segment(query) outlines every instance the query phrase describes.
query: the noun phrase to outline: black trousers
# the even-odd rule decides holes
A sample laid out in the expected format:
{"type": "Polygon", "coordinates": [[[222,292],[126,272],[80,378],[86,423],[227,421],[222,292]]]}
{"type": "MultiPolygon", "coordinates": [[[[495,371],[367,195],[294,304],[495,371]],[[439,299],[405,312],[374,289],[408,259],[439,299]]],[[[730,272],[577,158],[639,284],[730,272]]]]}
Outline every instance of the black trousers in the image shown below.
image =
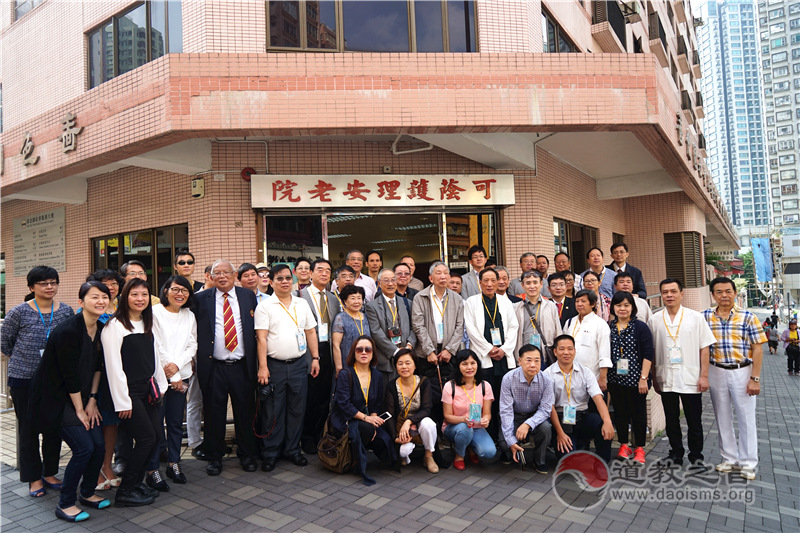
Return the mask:
{"type": "Polygon", "coordinates": [[[495,368],[480,368],[479,373],[481,379],[491,386],[495,399],[492,403],[491,408],[491,418],[489,426],[487,430],[489,434],[495,442],[503,439],[501,428],[499,410],[499,399],[503,376],[501,375],[495,375],[495,368]]]}
{"type": "Polygon", "coordinates": [[[206,388],[202,390],[206,425],[204,445],[210,461],[220,461],[225,453],[225,436],[227,416],[228,397],[230,396],[232,406],[238,446],[237,454],[241,459],[250,458],[254,460],[258,458],[258,448],[253,428],[255,400],[254,391],[254,383],[248,378],[245,360],[230,365],[219,361],[213,360],[209,381],[206,388]]]}
{"type": "Polygon", "coordinates": [[[29,387],[9,387],[14,406],[17,423],[19,440],[18,445],[19,454],[18,463],[20,474],[20,481],[29,483],[38,480],[42,477],[48,477],[57,475],[62,441],[60,434],[60,427],[42,434],[41,455],[40,457],[39,434],[31,425],[29,421],[28,405],[29,399],[29,387]]]}
{"type": "Polygon", "coordinates": [[[146,399],[146,384],[129,384],[132,406],[132,413],[130,418],[121,420],[120,424],[132,438],[135,443],[123,474],[119,488],[124,490],[133,488],[141,484],[144,478],[146,464],[156,446],[160,443],[161,425],[160,412],[159,408],[150,405],[146,399]]]}
{"type": "MultiPolygon", "coordinates": [[[[599,414],[590,412],[587,410],[577,413],[576,424],[571,427],[562,423],[562,427],[573,442],[573,450],[588,450],[590,441],[594,441],[596,452],[607,464],[610,460],[611,448],[611,440],[605,440],[602,435],[602,431],[603,421],[599,414]]],[[[555,443],[556,432],[553,432],[553,442],[555,443]]],[[[564,454],[557,452],[558,457],[564,454]]]]}
{"type": "Polygon", "coordinates": [[[307,360],[304,356],[289,363],[267,357],[267,361],[270,374],[270,382],[274,387],[273,396],[274,400],[275,422],[270,435],[263,439],[263,450],[262,454],[265,458],[285,456],[291,457],[301,453],[300,440],[303,427],[303,419],[306,407],[309,365],[307,360]]]}
{"type": "Polygon", "coordinates": [[[321,438],[325,422],[329,414],[334,370],[330,343],[324,342],[318,344],[320,372],[316,379],[308,375],[308,387],[307,398],[301,441],[304,447],[315,447],[321,438]]]}
{"type": "MultiPolygon", "coordinates": [[[[420,369],[419,374],[427,378],[431,387],[431,395],[432,405],[431,418],[436,424],[439,432],[444,421],[443,409],[441,399],[443,394],[442,385],[446,390],[445,394],[453,394],[450,388],[446,383],[452,379],[454,373],[452,363],[441,363],[438,367],[428,364],[426,360],[424,365],[420,363],[420,369]],[[441,385],[440,382],[440,373],[441,375],[441,385]]],[[[437,345],[436,350],[439,354],[442,350],[442,345],[437,345]]]]}
{"type": "Polygon", "coordinates": [[[788,372],[800,372],[800,348],[794,347],[791,345],[789,345],[786,350],[788,368],[788,372]]]}
{"type": "Polygon", "coordinates": [[[646,394],[640,394],[637,387],[632,387],[609,383],[608,388],[614,408],[614,423],[620,443],[625,444],[629,443],[629,431],[628,426],[632,424],[634,440],[637,446],[643,447],[645,443],[647,416],[646,394]]]}
{"type": "Polygon", "coordinates": [[[680,423],[680,404],[682,403],[688,431],[687,439],[689,451],[688,460],[692,462],[705,459],[702,453],[703,447],[703,433],[701,417],[702,413],[702,397],[701,393],[689,394],[670,392],[662,392],[661,395],[665,416],[666,430],[671,449],[669,453],[673,458],[682,460],[685,452],[682,431],[680,423]]]}

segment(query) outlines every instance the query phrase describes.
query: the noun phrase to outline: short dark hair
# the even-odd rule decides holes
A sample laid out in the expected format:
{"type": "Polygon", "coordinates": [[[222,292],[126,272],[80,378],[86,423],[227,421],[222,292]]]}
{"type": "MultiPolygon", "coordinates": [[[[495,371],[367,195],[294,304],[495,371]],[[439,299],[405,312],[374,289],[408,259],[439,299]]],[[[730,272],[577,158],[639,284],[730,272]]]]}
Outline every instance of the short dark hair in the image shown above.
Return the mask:
{"type": "Polygon", "coordinates": [[[125,282],[124,278],[121,277],[117,271],[110,269],[100,269],[87,276],[86,282],[94,281],[101,282],[112,280],[116,281],[121,290],[121,288],[125,282]]]}
{"type": "Polygon", "coordinates": [[[586,276],[592,275],[599,283],[600,281],[600,276],[593,271],[592,270],[588,270],[588,271],[584,273],[582,279],[583,279],[585,280],[586,276]]]}
{"type": "Polygon", "coordinates": [[[485,266],[486,268],[490,268],[496,266],[497,266],[497,262],[495,258],[493,257],[488,257],[485,266]]]}
{"type": "Polygon", "coordinates": [[[592,251],[596,250],[600,252],[602,257],[604,257],[604,254],[602,250],[598,247],[593,247],[589,249],[586,254],[586,258],[588,259],[592,251]]]}
{"type": "Polygon", "coordinates": [[[613,244],[612,245],[610,249],[610,251],[613,255],[614,250],[615,250],[620,247],[623,247],[627,253],[629,251],[628,247],[626,243],[620,241],[613,244]]]}
{"type": "Polygon", "coordinates": [[[571,260],[570,255],[566,252],[563,251],[556,254],[555,253],[554,260],[555,263],[555,259],[560,255],[563,255],[567,257],[568,260],[571,260]]]}
{"type": "Polygon", "coordinates": [[[682,283],[679,279],[675,278],[666,278],[659,283],[659,291],[661,291],[662,290],[664,285],[670,284],[674,283],[678,285],[679,291],[683,292],[683,285],[682,283]]]}
{"type": "Polygon", "coordinates": [[[174,261],[174,264],[177,264],[179,257],[184,256],[190,256],[193,261],[196,261],[195,257],[192,253],[187,250],[180,250],[176,252],[176,253],[174,261]]]}
{"type": "Polygon", "coordinates": [[[336,269],[335,273],[334,274],[334,278],[338,278],[338,277],[341,273],[342,272],[348,272],[354,275],[356,274],[354,269],[348,265],[345,264],[336,269]]]}
{"type": "MultiPolygon", "coordinates": [[[[459,350],[455,355],[453,363],[454,368],[453,375],[453,380],[456,385],[463,385],[464,383],[460,368],[460,364],[471,357],[475,360],[478,366],[479,371],[481,367],[481,363],[479,358],[476,353],[469,349],[459,350]]],[[[474,380],[476,386],[481,383],[480,371],[475,374],[474,380]]]]}
{"type": "Polygon", "coordinates": [[[403,255],[400,259],[400,260],[402,263],[404,259],[409,258],[415,261],[416,262],[413,256],[406,254],[407,255],[403,255]]]}
{"type": "Polygon", "coordinates": [[[632,308],[630,319],[633,323],[637,318],[637,308],[635,300],[633,296],[630,292],[624,291],[619,291],[614,294],[611,300],[610,307],[610,315],[616,318],[616,315],[614,311],[614,306],[619,304],[623,301],[628,301],[632,308]]]}
{"type": "Polygon", "coordinates": [[[35,283],[51,279],[55,279],[57,283],[60,283],[58,272],[54,268],[47,266],[41,265],[33,267],[28,273],[27,278],[28,287],[32,288],[35,283]]]}
{"type": "Polygon", "coordinates": [[[488,255],[484,247],[479,245],[473,245],[468,249],[467,256],[468,260],[472,259],[473,254],[479,252],[483,253],[483,255],[488,257],[488,255]]]}
{"type": "MultiPolygon", "coordinates": [[[[135,278],[125,283],[121,294],[118,298],[118,305],[113,317],[119,321],[127,331],[133,331],[133,327],[129,315],[130,308],[128,300],[130,292],[134,289],[141,287],[146,288],[149,296],[151,294],[149,285],[146,280],[139,278],[135,278]]],[[[142,319],[144,323],[145,334],[151,336],[153,319],[151,298],[148,298],[146,307],[142,312],[142,319]]]]}
{"type": "Polygon", "coordinates": [[[619,280],[627,278],[633,280],[633,278],[631,274],[627,272],[623,271],[620,271],[615,275],[614,280],[614,285],[616,285],[619,280]]]}
{"type": "Polygon", "coordinates": [[[397,268],[403,266],[409,269],[409,273],[411,270],[411,266],[406,263],[402,262],[398,262],[400,263],[396,263],[392,268],[392,271],[396,271],[397,268]]]}
{"type": "Polygon", "coordinates": [[[206,274],[211,274],[213,265],[209,265],[205,267],[204,272],[206,274]]]}
{"type": "Polygon", "coordinates": [[[143,262],[133,259],[125,263],[120,266],[120,274],[125,277],[129,268],[133,265],[141,267],[146,273],[147,271],[146,267],[143,262]]]}
{"type": "Polygon", "coordinates": [[[166,308],[170,306],[168,297],[169,291],[173,283],[175,283],[189,290],[189,296],[181,308],[194,309],[194,291],[191,283],[182,276],[178,275],[173,275],[167,279],[162,287],[160,299],[163,306],[166,308]]]}
{"type": "Polygon", "coordinates": [[[345,256],[345,261],[349,260],[350,255],[354,253],[358,253],[362,255],[362,260],[365,259],[364,256],[363,252],[360,251],[362,250],[356,249],[350,249],[352,250],[348,250],[345,256]]]}
{"type": "Polygon", "coordinates": [[[378,255],[381,262],[383,262],[383,256],[381,252],[376,250],[372,250],[368,251],[365,257],[367,261],[371,255],[376,254],[378,255]]]}
{"type": "MultiPolygon", "coordinates": [[[[358,343],[362,340],[368,340],[372,347],[372,356],[370,362],[370,367],[377,367],[377,358],[376,347],[374,341],[371,336],[367,335],[361,335],[354,340],[352,344],[349,352],[347,356],[345,364],[349,367],[354,367],[355,361],[355,351],[358,343]]],[[[362,287],[357,287],[360,289],[362,287]]]]}
{"type": "Polygon", "coordinates": [[[594,291],[586,289],[582,289],[575,294],[574,299],[576,301],[580,298],[585,296],[588,300],[593,309],[597,303],[598,299],[598,295],[594,291]]]}
{"type": "Polygon", "coordinates": [[[566,270],[559,273],[564,277],[564,278],[566,282],[566,277],[569,275],[573,277],[573,281],[574,280],[576,276],[575,272],[574,272],[570,270],[566,270]]]}
{"type": "Polygon", "coordinates": [[[340,289],[340,293],[339,295],[343,304],[350,295],[356,294],[360,294],[362,297],[362,302],[365,298],[365,290],[361,287],[353,284],[351,285],[346,285],[340,289]]]}
{"type": "Polygon", "coordinates": [[[534,269],[525,272],[521,275],[521,279],[524,283],[524,280],[530,277],[535,277],[542,281],[542,274],[538,271],[534,269]]]}
{"type": "Polygon", "coordinates": [[[558,272],[556,273],[550,274],[547,279],[548,283],[548,287],[552,281],[560,279],[565,281],[566,282],[565,276],[564,276],[563,272],[558,272]]]}
{"type": "Polygon", "coordinates": [[[570,341],[573,345],[574,346],[575,345],[575,341],[573,337],[571,335],[567,334],[561,334],[554,339],[553,347],[556,349],[560,341],[566,340],[570,341]]]}
{"type": "MultiPolygon", "coordinates": [[[[275,276],[280,272],[284,270],[289,270],[291,273],[291,268],[287,264],[283,263],[278,263],[280,264],[273,265],[269,272],[268,276],[271,281],[274,281],[275,276]]],[[[256,268],[252,265],[249,265],[254,269],[256,268]]]]}
{"type": "Polygon", "coordinates": [[[94,280],[90,280],[82,284],[79,290],[78,296],[79,300],[83,300],[86,295],[90,289],[95,288],[99,290],[111,298],[110,291],[102,282],[94,280]]]}
{"type": "Polygon", "coordinates": [[[537,261],[539,258],[543,258],[546,260],[548,267],[550,263],[550,262],[548,257],[542,254],[543,255],[537,255],[536,257],[537,261]]]}
{"type": "Polygon", "coordinates": [[[496,277],[496,279],[499,279],[499,275],[497,271],[493,268],[489,267],[490,268],[484,268],[479,274],[479,281],[482,281],[485,274],[490,273],[494,273],[496,277]]]}
{"type": "Polygon", "coordinates": [[[519,348],[518,353],[518,359],[522,359],[523,355],[529,352],[533,351],[538,352],[541,360],[542,353],[540,349],[536,346],[531,344],[525,344],[519,348]]]}
{"type": "Polygon", "coordinates": [[[256,266],[250,263],[242,263],[237,270],[237,279],[241,281],[242,275],[250,270],[251,270],[255,271],[257,275],[257,271],[256,266]]]}
{"type": "Polygon", "coordinates": [[[392,364],[396,369],[399,358],[406,355],[410,356],[416,367],[416,363],[413,351],[407,348],[402,348],[395,353],[392,358],[392,364]]]}
{"type": "Polygon", "coordinates": [[[330,261],[324,258],[318,258],[311,263],[311,267],[312,273],[318,264],[326,264],[330,267],[332,267],[330,261]]]}
{"type": "Polygon", "coordinates": [[[736,286],[732,279],[724,276],[719,276],[710,282],[710,291],[713,293],[716,286],[722,284],[730,284],[734,291],[736,291],[736,286]]]}
{"type": "Polygon", "coordinates": [[[295,260],[295,270],[301,262],[305,262],[308,263],[310,269],[312,264],[312,260],[306,257],[300,257],[295,260]]]}

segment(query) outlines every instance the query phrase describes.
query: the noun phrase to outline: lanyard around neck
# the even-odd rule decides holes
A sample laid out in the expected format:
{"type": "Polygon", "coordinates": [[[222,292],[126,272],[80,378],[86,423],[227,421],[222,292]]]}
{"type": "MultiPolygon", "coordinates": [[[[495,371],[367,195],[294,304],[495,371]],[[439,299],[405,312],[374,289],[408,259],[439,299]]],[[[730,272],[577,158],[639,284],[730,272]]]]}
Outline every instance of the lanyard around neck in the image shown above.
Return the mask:
{"type": "Polygon", "coordinates": [[[49,324],[46,324],[42,313],[38,305],[38,303],[34,298],[34,303],[38,312],[40,318],[44,327],[46,328],[46,341],[49,339],[52,323],[54,311],[54,307],[55,301],[51,302],[51,310],[50,315],[49,324]]]}

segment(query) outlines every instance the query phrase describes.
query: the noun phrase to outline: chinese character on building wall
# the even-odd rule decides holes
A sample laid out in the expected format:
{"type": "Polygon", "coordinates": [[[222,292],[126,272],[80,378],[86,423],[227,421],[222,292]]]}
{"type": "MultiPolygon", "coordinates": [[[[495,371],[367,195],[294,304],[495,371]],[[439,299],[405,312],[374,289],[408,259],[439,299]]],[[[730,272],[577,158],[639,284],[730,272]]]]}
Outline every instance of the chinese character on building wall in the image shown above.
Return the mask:
{"type": "Polygon", "coordinates": [[[62,127],[62,133],[58,140],[62,146],[62,152],[65,153],[76,149],[77,137],[82,131],[83,127],[76,127],[75,121],[77,117],[69,111],[61,121],[62,127]]]}
{"type": "Polygon", "coordinates": [[[32,156],[32,153],[35,147],[31,137],[31,133],[28,132],[23,143],[21,148],[20,153],[23,157],[23,165],[35,165],[39,160],[39,156],[32,156]]]}

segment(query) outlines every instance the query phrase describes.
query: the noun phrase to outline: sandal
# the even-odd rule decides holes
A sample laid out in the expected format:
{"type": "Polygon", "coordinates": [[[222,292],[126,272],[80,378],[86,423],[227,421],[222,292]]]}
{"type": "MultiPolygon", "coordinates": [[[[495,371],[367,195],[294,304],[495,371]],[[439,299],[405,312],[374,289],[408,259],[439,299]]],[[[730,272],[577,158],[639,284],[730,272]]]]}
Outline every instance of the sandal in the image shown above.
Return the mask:
{"type": "Polygon", "coordinates": [[[44,497],[42,496],[46,495],[46,489],[44,486],[37,490],[31,490],[31,485],[29,482],[29,495],[34,498],[44,497]]]}
{"type": "Polygon", "coordinates": [[[61,490],[62,486],[62,482],[61,481],[55,482],[57,483],[52,483],[48,481],[43,477],[41,479],[45,486],[50,488],[54,490],[61,490]]]}
{"type": "Polygon", "coordinates": [[[121,478],[117,477],[110,479],[104,474],[101,469],[100,473],[103,477],[106,480],[99,484],[98,484],[95,490],[98,491],[108,490],[112,488],[117,488],[121,482],[121,478]]]}

